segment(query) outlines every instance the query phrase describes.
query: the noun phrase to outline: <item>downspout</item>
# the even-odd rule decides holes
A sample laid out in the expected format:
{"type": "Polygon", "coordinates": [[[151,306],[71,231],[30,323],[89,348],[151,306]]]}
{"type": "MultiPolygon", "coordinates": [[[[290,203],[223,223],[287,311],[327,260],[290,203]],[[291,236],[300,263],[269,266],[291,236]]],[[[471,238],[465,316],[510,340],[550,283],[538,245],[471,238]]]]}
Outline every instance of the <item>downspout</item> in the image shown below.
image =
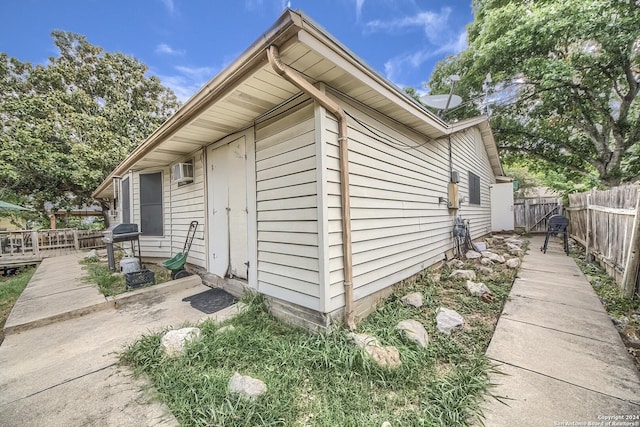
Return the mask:
{"type": "Polygon", "coordinates": [[[266,50],[269,62],[274,70],[281,76],[317,101],[337,119],[338,125],[338,133],[341,186],[342,234],[343,242],[343,252],[345,305],[344,322],[349,329],[355,329],[355,323],[353,309],[353,277],[350,206],[349,178],[348,155],[347,122],[347,117],[344,111],[340,106],[311,84],[298,72],[282,63],[279,56],[279,49],[272,44],[266,50]]]}

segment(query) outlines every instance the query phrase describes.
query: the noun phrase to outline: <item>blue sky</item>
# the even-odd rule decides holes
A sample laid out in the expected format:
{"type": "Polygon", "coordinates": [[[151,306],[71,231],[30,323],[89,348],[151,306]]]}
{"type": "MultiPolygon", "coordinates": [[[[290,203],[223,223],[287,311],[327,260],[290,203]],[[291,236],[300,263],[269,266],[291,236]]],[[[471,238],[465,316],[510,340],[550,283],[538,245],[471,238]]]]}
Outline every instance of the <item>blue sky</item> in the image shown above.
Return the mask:
{"type": "Polygon", "coordinates": [[[0,50],[23,61],[45,64],[48,57],[57,54],[49,33],[56,29],[84,34],[90,42],[109,51],[118,51],[134,56],[149,66],[151,74],[155,74],[184,101],[240,54],[270,26],[288,5],[293,9],[301,9],[372,67],[401,87],[410,86],[420,88],[427,81],[437,61],[466,48],[465,26],[473,20],[470,0],[209,0],[0,0],[0,50]]]}

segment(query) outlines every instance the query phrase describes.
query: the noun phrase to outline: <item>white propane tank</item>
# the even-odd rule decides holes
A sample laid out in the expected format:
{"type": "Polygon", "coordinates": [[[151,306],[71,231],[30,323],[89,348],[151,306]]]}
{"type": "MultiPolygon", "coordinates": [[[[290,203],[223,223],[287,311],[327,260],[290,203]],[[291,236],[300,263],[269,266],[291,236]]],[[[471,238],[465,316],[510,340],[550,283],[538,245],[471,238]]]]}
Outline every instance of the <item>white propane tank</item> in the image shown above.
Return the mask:
{"type": "Polygon", "coordinates": [[[123,273],[130,273],[142,270],[141,269],[140,262],[138,258],[132,257],[124,257],[120,262],[120,271],[123,273]]]}

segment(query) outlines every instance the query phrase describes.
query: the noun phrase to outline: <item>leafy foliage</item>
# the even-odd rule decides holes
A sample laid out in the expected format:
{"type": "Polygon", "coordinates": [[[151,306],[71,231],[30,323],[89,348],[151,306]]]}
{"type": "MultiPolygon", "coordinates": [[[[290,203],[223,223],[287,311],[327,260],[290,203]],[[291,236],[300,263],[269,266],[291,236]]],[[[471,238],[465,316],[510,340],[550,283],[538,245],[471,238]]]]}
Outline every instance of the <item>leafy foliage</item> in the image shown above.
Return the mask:
{"type": "Polygon", "coordinates": [[[121,53],[111,53],[89,43],[83,35],[55,30],[52,34],[59,56],[49,58],[47,65],[33,65],[0,52],[0,114],[2,126],[0,136],[0,185],[10,193],[28,198],[39,211],[44,212],[44,203],[48,201],[60,208],[91,202],[91,193],[115,166],[178,107],[177,99],[171,90],[164,88],[157,77],[145,75],[149,68],[136,59],[121,53]]]}
{"type": "Polygon", "coordinates": [[[534,159],[544,169],[562,172],[570,177],[595,174],[607,185],[616,185],[622,181],[633,179],[639,174],[640,160],[640,105],[637,98],[640,87],[640,8],[636,2],[619,0],[548,0],[523,2],[512,0],[474,0],[475,22],[468,27],[469,49],[440,62],[431,78],[430,86],[433,93],[448,92],[447,76],[458,73],[462,78],[455,88],[466,98],[478,100],[454,111],[450,117],[466,117],[478,114],[484,101],[491,101],[492,122],[500,147],[507,157],[534,159]],[[485,81],[489,73],[493,82],[485,81]]]}

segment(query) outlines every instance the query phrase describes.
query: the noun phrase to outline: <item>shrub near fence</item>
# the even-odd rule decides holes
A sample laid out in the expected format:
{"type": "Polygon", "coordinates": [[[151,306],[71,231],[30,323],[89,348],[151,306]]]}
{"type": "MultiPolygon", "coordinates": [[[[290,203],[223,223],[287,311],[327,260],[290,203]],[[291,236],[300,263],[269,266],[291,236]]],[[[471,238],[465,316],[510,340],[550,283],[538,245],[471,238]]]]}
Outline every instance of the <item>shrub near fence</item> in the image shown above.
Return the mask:
{"type": "Polygon", "coordinates": [[[640,233],[638,229],[640,222],[640,217],[638,213],[638,186],[623,186],[604,191],[597,190],[569,195],[569,205],[566,209],[566,213],[570,220],[570,236],[583,245],[589,258],[594,257],[616,281],[623,290],[629,296],[640,291],[638,287],[638,262],[640,258],[640,233]]]}

